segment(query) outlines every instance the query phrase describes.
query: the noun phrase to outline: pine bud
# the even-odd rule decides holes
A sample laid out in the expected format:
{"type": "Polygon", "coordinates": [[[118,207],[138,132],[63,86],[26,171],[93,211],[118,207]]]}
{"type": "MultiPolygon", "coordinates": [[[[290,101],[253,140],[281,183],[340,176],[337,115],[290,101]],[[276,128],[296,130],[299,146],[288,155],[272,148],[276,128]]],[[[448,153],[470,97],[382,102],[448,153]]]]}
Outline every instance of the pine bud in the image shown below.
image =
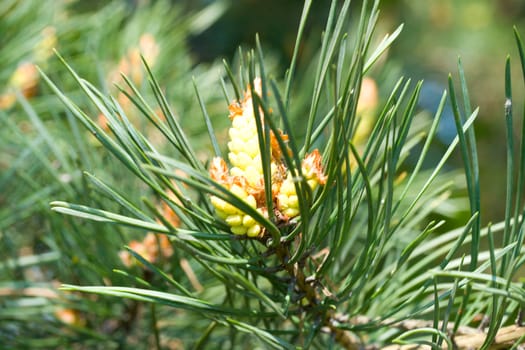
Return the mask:
{"type": "MultiPolygon", "coordinates": [[[[281,185],[277,197],[278,208],[281,212],[283,214],[289,218],[292,218],[299,215],[299,205],[298,198],[291,174],[288,172],[287,176],[281,185]]],[[[317,149],[306,156],[302,163],[302,173],[308,185],[312,191],[316,189],[319,184],[323,184],[326,182],[326,178],[323,172],[321,161],[321,157],[317,149]]]]}
{"type": "MultiPolygon", "coordinates": [[[[234,102],[229,107],[232,124],[229,130],[228,157],[231,167],[230,169],[222,158],[214,158],[211,163],[210,170],[211,178],[222,185],[238,198],[263,215],[267,217],[268,210],[265,197],[262,163],[251,91],[245,91],[244,99],[240,102],[234,102]]],[[[284,218],[292,218],[299,215],[299,202],[293,179],[283,162],[283,152],[289,152],[288,148],[282,150],[282,141],[280,145],[277,136],[272,131],[270,138],[269,153],[271,178],[271,189],[272,201],[276,204],[276,208],[284,218]]],[[[264,235],[265,230],[256,220],[231,204],[216,196],[211,196],[210,200],[216,211],[218,217],[225,221],[233,234],[251,237],[259,237],[264,235]]],[[[311,154],[307,155],[302,163],[302,172],[309,187],[313,190],[326,181],[321,165],[321,158],[318,151],[314,150],[311,154]]],[[[257,78],[254,82],[255,93],[261,94],[261,81],[257,78]]],[[[279,131],[279,139],[284,142],[288,141],[288,136],[279,131]]],[[[265,116],[261,110],[260,115],[263,122],[265,116]]]]}

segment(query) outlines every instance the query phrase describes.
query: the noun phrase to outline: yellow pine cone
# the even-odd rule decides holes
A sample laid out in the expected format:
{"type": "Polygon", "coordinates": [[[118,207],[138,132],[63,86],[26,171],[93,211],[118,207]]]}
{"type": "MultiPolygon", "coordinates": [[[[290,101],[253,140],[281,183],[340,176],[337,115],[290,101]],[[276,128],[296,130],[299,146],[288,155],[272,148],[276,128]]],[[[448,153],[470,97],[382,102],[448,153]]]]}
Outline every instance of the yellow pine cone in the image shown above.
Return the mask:
{"type": "Polygon", "coordinates": [[[316,149],[311,153],[306,155],[302,163],[302,171],[303,175],[306,179],[308,184],[312,191],[316,189],[319,184],[324,185],[326,181],[326,177],[323,171],[321,161],[321,156],[318,150],[316,149]]]}
{"type": "MultiPolygon", "coordinates": [[[[215,196],[211,196],[211,202],[216,210],[217,215],[229,225],[233,234],[240,235],[246,235],[250,237],[258,237],[263,231],[262,227],[250,216],[246,214],[239,209],[227,202],[215,196]]],[[[217,157],[212,160],[210,170],[210,174],[213,179],[228,188],[231,192],[253,208],[257,208],[257,201],[254,195],[248,192],[249,186],[246,179],[241,176],[230,175],[225,161],[221,157],[217,157]]]]}
{"type": "MultiPolygon", "coordinates": [[[[251,187],[259,187],[262,182],[262,166],[257,135],[257,130],[251,94],[247,92],[241,104],[233,102],[229,107],[232,126],[229,130],[230,141],[228,143],[228,150],[229,148],[228,158],[232,166],[231,172],[233,176],[243,176],[251,187]]],[[[260,81],[255,81],[255,90],[260,91],[260,81]]]]}
{"type": "Polygon", "coordinates": [[[289,218],[293,218],[299,214],[298,198],[296,192],[295,187],[290,173],[288,176],[283,182],[279,190],[277,197],[278,208],[281,212],[289,218]]]}
{"type": "MultiPolygon", "coordinates": [[[[230,170],[222,158],[213,158],[209,173],[213,179],[226,187],[235,195],[252,207],[262,212],[261,208],[256,207],[264,191],[262,166],[257,135],[257,130],[251,93],[247,91],[242,101],[232,103],[229,108],[232,125],[229,130],[228,155],[232,167],[230,170]]],[[[263,233],[263,228],[251,217],[232,205],[215,196],[211,196],[211,203],[215,208],[218,216],[224,220],[230,227],[231,232],[236,235],[246,235],[250,237],[257,237],[263,233]]],[[[255,90],[260,94],[261,88],[260,80],[255,80],[254,85],[255,90]]]]}
{"type": "MultiPolygon", "coordinates": [[[[242,101],[237,101],[230,104],[229,108],[232,125],[229,130],[228,157],[232,167],[228,168],[226,163],[220,156],[213,159],[209,170],[211,178],[218,182],[250,206],[262,214],[267,216],[268,210],[266,202],[261,157],[258,140],[257,128],[251,92],[248,88],[242,101]]],[[[288,136],[279,131],[278,135],[270,133],[271,191],[272,201],[276,204],[276,208],[284,218],[292,218],[299,215],[299,205],[293,178],[283,162],[283,152],[290,152],[286,145],[283,150],[278,141],[278,137],[284,142],[288,141],[288,136]]],[[[218,216],[228,224],[233,234],[251,237],[264,236],[264,228],[251,217],[239,209],[216,196],[211,196],[211,202],[215,209],[218,216]]],[[[309,187],[314,190],[321,184],[326,183],[321,164],[321,157],[317,149],[310,154],[302,161],[302,172],[309,187]]],[[[254,82],[254,90],[257,94],[261,94],[261,80],[257,78],[254,82]]],[[[260,114],[261,120],[265,117],[261,109],[260,114]]]]}
{"type": "MultiPolygon", "coordinates": [[[[262,227],[251,217],[229,203],[215,196],[211,196],[211,203],[215,208],[218,216],[224,220],[230,227],[231,232],[236,235],[246,235],[249,237],[257,237],[262,231],[262,227]]],[[[251,207],[256,208],[257,203],[254,196],[246,193],[246,191],[238,185],[234,184],[230,189],[231,192],[245,202],[251,207]]]]}
{"type": "MultiPolygon", "coordinates": [[[[280,211],[289,218],[292,218],[299,215],[299,205],[296,191],[291,174],[288,173],[287,177],[280,186],[279,192],[277,195],[277,204],[280,211]]],[[[302,163],[302,173],[305,178],[308,185],[312,191],[326,182],[326,178],[323,172],[321,161],[321,157],[319,152],[317,149],[306,156],[302,163]]]]}

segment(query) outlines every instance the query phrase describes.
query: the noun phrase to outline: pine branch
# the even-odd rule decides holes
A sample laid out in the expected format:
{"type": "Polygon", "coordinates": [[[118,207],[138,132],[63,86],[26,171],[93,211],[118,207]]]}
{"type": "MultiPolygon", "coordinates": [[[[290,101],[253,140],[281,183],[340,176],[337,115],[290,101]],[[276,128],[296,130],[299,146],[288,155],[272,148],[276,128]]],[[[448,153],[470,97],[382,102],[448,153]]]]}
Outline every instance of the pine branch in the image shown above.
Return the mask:
{"type": "MultiPolygon", "coordinates": [[[[295,283],[295,287],[297,295],[304,295],[304,299],[306,303],[305,309],[319,305],[322,300],[322,294],[327,294],[326,289],[314,278],[306,276],[304,270],[307,260],[310,256],[306,255],[297,262],[293,263],[288,262],[291,255],[289,244],[279,244],[276,249],[276,254],[281,263],[282,268],[288,273],[290,277],[295,283]]],[[[359,339],[350,332],[337,327],[337,315],[330,309],[320,309],[320,314],[316,316],[323,321],[324,325],[321,330],[326,333],[333,335],[335,341],[345,349],[350,350],[357,350],[361,349],[359,339]]]]}
{"type": "MultiPolygon", "coordinates": [[[[481,349],[487,335],[486,331],[471,327],[465,326],[459,326],[456,331],[452,339],[455,349],[462,350],[474,350],[481,349]]],[[[503,327],[498,331],[494,341],[487,349],[490,350],[507,349],[517,344],[525,344],[525,326],[517,325],[510,325],[512,326],[503,327]]],[[[417,349],[424,350],[433,348],[429,345],[414,344],[394,345],[390,345],[385,347],[367,346],[363,347],[356,338],[338,328],[334,332],[339,343],[346,349],[389,350],[408,350],[417,349]]],[[[406,331],[419,329],[433,327],[433,321],[410,319],[397,322],[386,319],[379,323],[391,328],[398,328],[406,331]]],[[[364,316],[356,316],[347,321],[353,325],[363,325],[372,322],[371,318],[364,316]]],[[[450,322],[447,325],[447,332],[452,332],[455,327],[454,323],[450,322]]],[[[339,314],[336,319],[343,322],[343,317],[339,314]]],[[[448,349],[447,344],[442,344],[441,349],[448,349]]],[[[438,324],[438,328],[442,328],[442,324],[438,324]]]]}
{"type": "MultiPolygon", "coordinates": [[[[525,327],[516,325],[512,325],[506,327],[500,328],[496,336],[494,342],[486,349],[491,350],[508,349],[514,346],[518,343],[524,345],[525,343],[525,327]]],[[[455,348],[459,350],[474,350],[481,349],[486,337],[486,333],[479,331],[475,334],[466,334],[454,337],[453,341],[455,348]]],[[[391,345],[380,349],[383,350],[409,350],[416,349],[421,350],[432,349],[431,345],[406,344],[408,345],[391,345]]],[[[443,344],[441,349],[448,349],[447,345],[443,344]]],[[[518,349],[524,348],[521,345],[518,349]]],[[[376,349],[374,348],[366,348],[369,349],[376,349]]]]}

